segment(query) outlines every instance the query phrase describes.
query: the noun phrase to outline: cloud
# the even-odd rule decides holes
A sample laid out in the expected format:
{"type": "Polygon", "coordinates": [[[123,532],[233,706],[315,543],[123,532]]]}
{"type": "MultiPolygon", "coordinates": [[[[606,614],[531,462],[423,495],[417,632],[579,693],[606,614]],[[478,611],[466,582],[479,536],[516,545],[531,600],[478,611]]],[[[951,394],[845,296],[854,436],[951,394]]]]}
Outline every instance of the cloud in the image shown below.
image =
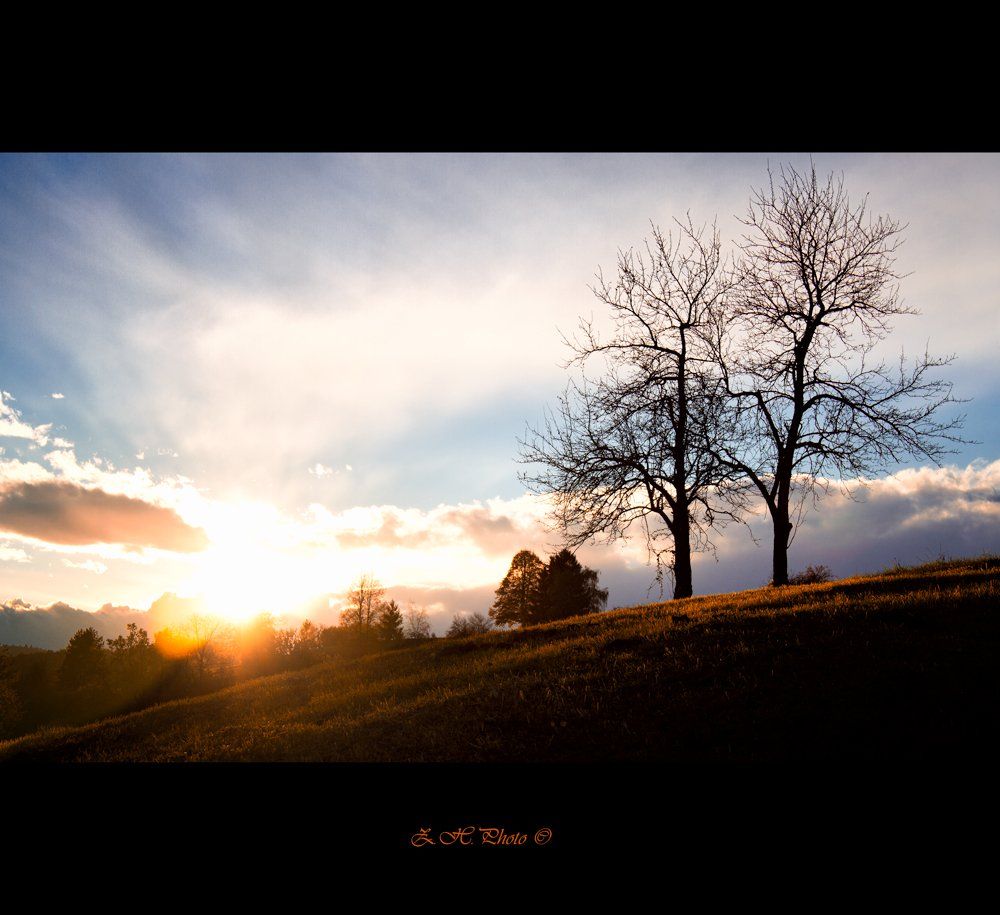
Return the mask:
{"type": "Polygon", "coordinates": [[[159,619],[151,612],[145,612],[126,606],[114,606],[106,604],[96,611],[86,611],[60,601],[48,606],[37,606],[23,600],[17,598],[0,603],[0,644],[28,645],[53,650],[64,648],[75,632],[82,628],[93,627],[108,640],[124,634],[129,623],[136,623],[152,636],[157,631],[159,619]]]}
{"type": "Polygon", "coordinates": [[[30,562],[30,558],[24,550],[6,545],[0,545],[0,561],[9,562],[14,562],[23,563],[30,562]]]}
{"type": "Polygon", "coordinates": [[[55,393],[55,392],[50,395],[52,399],[64,399],[64,394],[60,393],[55,393]]]}
{"type": "Polygon", "coordinates": [[[53,650],[65,647],[72,635],[81,628],[94,627],[105,638],[110,639],[125,634],[127,625],[133,623],[146,630],[151,637],[164,628],[180,625],[193,614],[206,612],[204,605],[196,599],[181,598],[168,592],[153,601],[146,612],[126,605],[117,606],[107,603],[95,611],[88,611],[60,601],[48,606],[38,606],[17,598],[0,602],[0,644],[29,645],[53,650]]]}
{"type": "MultiPolygon", "coordinates": [[[[509,553],[520,548],[519,544],[527,538],[535,540],[540,532],[527,527],[524,522],[502,513],[489,506],[472,505],[460,507],[442,514],[441,519],[443,523],[454,525],[470,537],[483,552],[492,555],[509,553]]],[[[538,518],[531,518],[528,523],[534,522],[538,518]]]]}
{"type": "MultiPolygon", "coordinates": [[[[530,548],[543,558],[558,548],[558,536],[546,525],[546,501],[538,497],[445,505],[426,511],[389,506],[375,506],[332,513],[317,505],[311,506],[312,521],[299,532],[321,549],[324,544],[336,544],[343,562],[356,555],[355,569],[369,568],[386,579],[401,597],[421,589],[442,592],[440,613],[483,610],[487,604],[482,587],[492,593],[517,549],[530,548]]],[[[817,563],[828,564],[838,577],[877,571],[896,562],[917,563],[944,555],[976,555],[984,551],[1000,552],[1000,461],[963,467],[911,468],[855,486],[849,494],[835,487],[802,520],[789,553],[792,571],[817,563]]],[[[771,559],[769,522],[762,514],[750,518],[757,545],[742,526],[732,526],[716,534],[717,552],[694,555],[696,593],[704,594],[760,586],[769,580],[771,559]]],[[[624,606],[660,598],[641,537],[623,543],[586,545],[578,551],[582,562],[600,570],[603,583],[611,589],[609,606],[624,606]]]]}
{"type": "Polygon", "coordinates": [[[335,534],[336,541],[341,547],[349,549],[372,546],[387,548],[421,549],[429,545],[435,540],[441,543],[441,538],[425,523],[417,527],[408,524],[405,512],[389,507],[373,509],[381,518],[381,523],[376,529],[358,531],[344,530],[335,534]]]}
{"type": "MultiPolygon", "coordinates": [[[[906,468],[882,478],[852,484],[849,493],[832,484],[829,493],[803,516],[789,551],[789,569],[794,572],[816,563],[828,565],[836,577],[875,572],[897,563],[914,564],[943,556],[956,557],[979,555],[984,552],[1000,552],[1000,462],[976,462],[965,467],[932,467],[906,468]]],[[[770,578],[771,532],[767,519],[761,514],[752,520],[752,528],[761,543],[756,547],[744,531],[734,527],[717,539],[718,555],[701,554],[694,559],[695,588],[698,594],[761,586],[770,578]]]]}
{"type": "Polygon", "coordinates": [[[534,542],[547,536],[539,525],[547,511],[547,503],[543,498],[528,495],[515,499],[496,499],[438,506],[430,511],[389,505],[357,507],[333,514],[317,502],[310,506],[313,534],[332,537],[339,546],[349,548],[373,546],[412,549],[460,543],[473,546],[486,555],[495,555],[518,549],[528,540],[534,542]]]}
{"type": "Polygon", "coordinates": [[[333,468],[329,467],[317,462],[314,466],[310,467],[308,471],[311,475],[321,478],[325,476],[333,475],[338,472],[333,468]]]}
{"type": "Polygon", "coordinates": [[[194,552],[206,548],[208,541],[204,531],[186,524],[174,510],[132,497],[88,488],[66,481],[8,483],[0,489],[0,530],[54,544],[75,545],[113,543],[136,548],[149,547],[179,552],[194,552]]]}
{"type": "Polygon", "coordinates": [[[48,443],[50,431],[52,427],[51,423],[37,426],[33,426],[23,421],[20,412],[9,403],[14,400],[13,396],[4,390],[0,394],[0,437],[11,437],[29,440],[38,445],[44,446],[48,443]]]}

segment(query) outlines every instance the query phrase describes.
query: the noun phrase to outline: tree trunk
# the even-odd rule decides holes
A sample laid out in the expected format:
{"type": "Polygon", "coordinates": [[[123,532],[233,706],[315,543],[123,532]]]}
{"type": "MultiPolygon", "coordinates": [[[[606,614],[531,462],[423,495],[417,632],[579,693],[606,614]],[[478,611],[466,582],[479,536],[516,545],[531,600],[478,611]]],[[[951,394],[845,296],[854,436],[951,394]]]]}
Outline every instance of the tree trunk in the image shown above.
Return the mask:
{"type": "Polygon", "coordinates": [[[788,540],[791,528],[788,516],[788,510],[786,506],[783,510],[779,508],[773,519],[774,534],[772,586],[783,586],[788,584],[788,540]]]}
{"type": "Polygon", "coordinates": [[[674,580],[674,599],[686,598],[692,596],[693,592],[690,541],[690,520],[687,510],[679,506],[675,511],[673,536],[674,542],[674,562],[673,566],[674,580]]]}
{"type": "Polygon", "coordinates": [[[686,463],[688,435],[688,404],[686,366],[686,328],[682,325],[680,329],[680,353],[677,364],[677,414],[673,446],[674,454],[674,488],[676,501],[673,513],[674,526],[672,531],[674,542],[674,600],[693,596],[690,546],[690,514],[687,488],[688,484],[686,463]]]}

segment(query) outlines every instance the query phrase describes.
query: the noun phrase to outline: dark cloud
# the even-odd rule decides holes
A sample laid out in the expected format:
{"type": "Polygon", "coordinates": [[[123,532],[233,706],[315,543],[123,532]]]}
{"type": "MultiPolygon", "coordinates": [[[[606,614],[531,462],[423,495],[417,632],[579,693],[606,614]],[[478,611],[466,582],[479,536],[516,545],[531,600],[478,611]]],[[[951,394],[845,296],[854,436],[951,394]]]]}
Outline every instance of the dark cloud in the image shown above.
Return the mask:
{"type": "Polygon", "coordinates": [[[35,607],[19,599],[14,599],[0,604],[0,644],[27,645],[53,650],[65,647],[73,634],[82,628],[93,627],[105,638],[114,638],[123,633],[128,623],[134,622],[146,627],[146,614],[128,607],[114,607],[107,605],[94,613],[75,608],[63,602],[56,603],[47,608],[35,607]]]}
{"type": "Polygon", "coordinates": [[[0,530],[18,534],[57,544],[78,545],[113,543],[137,548],[150,547],[179,552],[194,552],[205,548],[209,542],[204,530],[187,525],[173,510],[128,496],[108,493],[100,489],[88,489],[66,481],[14,482],[0,489],[0,530]]]}
{"type": "MultiPolygon", "coordinates": [[[[805,515],[789,550],[789,568],[793,573],[815,564],[827,565],[837,577],[874,573],[896,564],[913,565],[943,557],[952,558],[976,556],[985,552],[1000,553],[1000,508],[997,503],[1000,466],[999,462],[978,470],[922,469],[860,487],[851,499],[834,490],[805,515]]],[[[718,554],[699,554],[694,557],[695,594],[710,594],[765,586],[771,577],[771,528],[761,517],[752,523],[757,545],[741,526],[732,526],[716,539],[718,554]]],[[[581,552],[581,559],[602,571],[601,583],[611,589],[610,607],[658,599],[655,587],[646,598],[646,590],[653,577],[653,569],[629,563],[611,553],[594,547],[581,552]]],[[[669,581],[665,588],[665,598],[670,596],[669,581]]]]}
{"type": "Polygon", "coordinates": [[[46,607],[38,607],[17,598],[0,603],[0,645],[25,645],[54,650],[64,648],[73,634],[82,628],[93,627],[105,638],[111,639],[125,633],[128,624],[135,623],[147,631],[151,638],[161,629],[181,625],[190,615],[207,612],[203,603],[198,598],[183,598],[171,593],[166,593],[152,603],[148,611],[106,603],[99,610],[92,612],[72,607],[64,602],[58,602],[46,607]]]}

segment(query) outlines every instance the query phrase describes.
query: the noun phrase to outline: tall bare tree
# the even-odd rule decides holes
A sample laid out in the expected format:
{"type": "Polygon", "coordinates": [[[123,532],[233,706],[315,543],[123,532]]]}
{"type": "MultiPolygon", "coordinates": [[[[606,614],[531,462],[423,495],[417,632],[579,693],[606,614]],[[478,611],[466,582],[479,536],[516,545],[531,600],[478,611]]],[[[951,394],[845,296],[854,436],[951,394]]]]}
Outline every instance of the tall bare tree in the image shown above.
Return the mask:
{"type": "Polygon", "coordinates": [[[530,428],[521,446],[521,461],[536,468],[520,475],[531,490],[554,496],[556,518],[565,541],[574,547],[596,538],[611,540],[626,536],[633,525],[641,525],[659,579],[665,565],[673,574],[675,599],[693,594],[691,552],[711,547],[707,532],[716,524],[738,516],[741,498],[734,467],[719,460],[713,441],[724,432],[726,402],[710,345],[727,299],[731,278],[723,260],[718,231],[696,228],[689,219],[665,236],[655,225],[644,251],[619,251],[616,280],[609,283],[599,271],[593,293],[610,309],[614,331],[605,339],[590,321],[581,321],[578,337],[566,341],[574,353],[568,364],[583,369],[581,381],[571,381],[554,411],[548,411],[541,429],[530,428]],[[605,372],[597,381],[587,380],[585,368],[602,359],[605,372]]]}
{"type": "Polygon", "coordinates": [[[752,192],[742,243],[741,273],[731,311],[716,325],[714,347],[735,417],[734,435],[716,441],[719,460],[748,479],[764,501],[773,525],[773,584],[788,583],[788,548],[803,509],[835,480],[842,483],[871,474],[907,455],[936,461],[961,439],[957,434],[964,418],[938,419],[940,408],[955,401],[950,383],[932,378],[933,370],[950,363],[953,357],[933,358],[926,352],[908,366],[902,355],[895,367],[876,357],[877,346],[890,334],[895,316],[918,314],[899,299],[896,253],[902,241],[900,224],[884,216],[870,216],[866,199],[852,205],[839,176],[819,181],[814,168],[804,175],[787,166],[762,189],[752,192]]]}

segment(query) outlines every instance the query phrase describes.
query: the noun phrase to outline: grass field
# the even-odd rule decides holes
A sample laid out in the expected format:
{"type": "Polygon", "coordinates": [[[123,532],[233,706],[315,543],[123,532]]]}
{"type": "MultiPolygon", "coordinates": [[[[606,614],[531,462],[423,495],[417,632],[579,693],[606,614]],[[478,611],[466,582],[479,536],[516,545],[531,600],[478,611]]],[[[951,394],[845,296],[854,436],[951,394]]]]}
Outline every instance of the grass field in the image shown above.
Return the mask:
{"type": "Polygon", "coordinates": [[[0,744],[0,761],[167,761],[200,760],[420,762],[439,761],[775,761],[977,757],[992,753],[998,737],[1000,557],[927,564],[828,584],[748,591],[628,608],[521,630],[454,640],[436,640],[411,648],[247,682],[214,694],[169,703],[83,727],[49,730],[0,744]]]}

